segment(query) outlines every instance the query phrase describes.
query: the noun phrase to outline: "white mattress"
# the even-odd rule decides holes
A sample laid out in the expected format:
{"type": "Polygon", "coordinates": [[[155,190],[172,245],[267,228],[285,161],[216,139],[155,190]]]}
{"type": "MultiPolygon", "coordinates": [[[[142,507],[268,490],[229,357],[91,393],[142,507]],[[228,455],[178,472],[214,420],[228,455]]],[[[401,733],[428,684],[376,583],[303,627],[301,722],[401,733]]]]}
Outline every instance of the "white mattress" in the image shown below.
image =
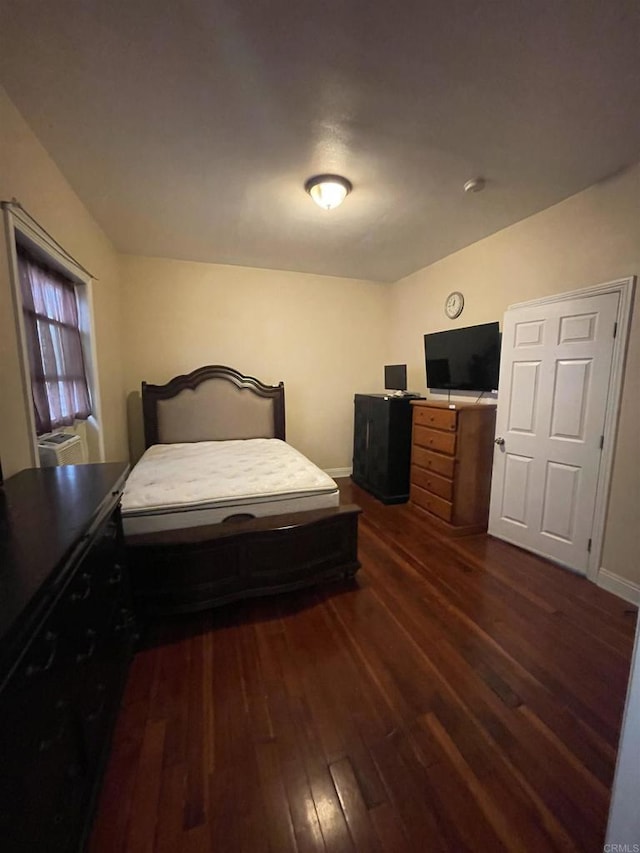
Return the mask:
{"type": "Polygon", "coordinates": [[[133,469],[126,483],[122,500],[123,527],[126,535],[214,524],[238,513],[261,516],[338,506],[339,496],[337,485],[329,476],[291,446],[278,439],[249,439],[156,445],[147,450],[133,469]]]}

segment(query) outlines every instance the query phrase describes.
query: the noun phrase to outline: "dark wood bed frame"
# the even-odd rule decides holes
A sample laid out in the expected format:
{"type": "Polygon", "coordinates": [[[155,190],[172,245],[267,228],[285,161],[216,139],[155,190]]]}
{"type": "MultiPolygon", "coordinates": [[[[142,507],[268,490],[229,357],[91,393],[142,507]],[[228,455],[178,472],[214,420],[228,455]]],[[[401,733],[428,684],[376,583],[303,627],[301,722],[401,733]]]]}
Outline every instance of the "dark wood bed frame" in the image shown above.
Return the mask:
{"type": "MultiPolygon", "coordinates": [[[[327,509],[229,521],[214,525],[127,536],[126,543],[133,595],[137,613],[142,616],[198,611],[238,599],[287,591],[330,580],[352,578],[360,566],[357,555],[358,506],[349,505],[327,509]]],[[[241,438],[256,437],[285,438],[284,385],[270,386],[228,367],[216,365],[200,368],[186,375],[176,377],[164,385],[141,384],[146,447],[166,442],[159,414],[159,403],[176,399],[181,394],[198,389],[206,382],[228,383],[241,394],[271,401],[268,434],[250,435],[251,427],[243,425],[241,438]]],[[[214,406],[216,389],[223,386],[211,384],[214,406]]],[[[224,405],[234,407],[227,392],[224,405]]],[[[211,441],[219,438],[212,426],[211,441]]],[[[171,441],[185,440],[173,434],[171,441]]]]}

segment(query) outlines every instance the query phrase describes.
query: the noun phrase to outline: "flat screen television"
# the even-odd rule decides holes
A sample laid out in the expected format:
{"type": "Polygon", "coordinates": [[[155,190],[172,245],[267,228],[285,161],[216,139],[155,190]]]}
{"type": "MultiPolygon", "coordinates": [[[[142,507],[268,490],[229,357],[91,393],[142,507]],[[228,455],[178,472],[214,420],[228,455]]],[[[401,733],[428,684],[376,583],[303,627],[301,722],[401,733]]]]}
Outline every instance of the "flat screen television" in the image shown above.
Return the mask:
{"type": "Polygon", "coordinates": [[[399,364],[395,365],[385,365],[384,370],[384,386],[385,390],[393,390],[406,391],[407,387],[407,377],[406,364],[399,364]]]}
{"type": "Polygon", "coordinates": [[[427,387],[432,389],[463,390],[487,392],[498,389],[501,341],[498,322],[490,323],[433,333],[424,335],[427,387]]]}

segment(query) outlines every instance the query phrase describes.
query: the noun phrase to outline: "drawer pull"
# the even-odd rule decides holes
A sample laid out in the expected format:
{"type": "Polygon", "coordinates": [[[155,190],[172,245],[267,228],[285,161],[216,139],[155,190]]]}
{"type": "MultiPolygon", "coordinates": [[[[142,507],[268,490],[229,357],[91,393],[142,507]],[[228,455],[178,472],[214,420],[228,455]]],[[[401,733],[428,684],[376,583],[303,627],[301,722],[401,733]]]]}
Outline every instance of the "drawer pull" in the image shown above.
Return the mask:
{"type": "Polygon", "coordinates": [[[50,670],[54,662],[56,655],[58,638],[55,632],[47,631],[43,639],[43,643],[48,652],[46,660],[41,664],[29,664],[26,670],[26,675],[30,677],[50,670]]]}
{"type": "Polygon", "coordinates": [[[96,631],[88,628],[84,636],[88,643],[86,650],[83,652],[76,653],[76,661],[80,663],[84,662],[92,657],[95,652],[96,640],[96,631]]]}
{"type": "Polygon", "coordinates": [[[119,633],[132,628],[134,624],[133,615],[126,609],[121,609],[120,611],[118,620],[113,629],[114,633],[119,633]]]}
{"type": "Polygon", "coordinates": [[[84,601],[89,597],[91,590],[91,576],[87,573],[83,573],[80,579],[84,585],[84,588],[79,591],[76,591],[71,594],[71,600],[75,602],[84,601]]]}
{"type": "Polygon", "coordinates": [[[57,728],[50,738],[44,738],[39,741],[38,748],[40,752],[48,751],[53,746],[62,740],[66,726],[66,718],[65,713],[67,706],[67,702],[60,700],[56,703],[55,708],[56,714],[60,716],[57,728]]]}
{"type": "Polygon", "coordinates": [[[122,568],[119,564],[115,564],[113,573],[110,576],[107,582],[109,586],[114,586],[119,584],[122,580],[122,568]]]}
{"type": "Polygon", "coordinates": [[[106,694],[106,685],[101,682],[96,687],[96,692],[98,697],[94,708],[85,715],[85,722],[94,722],[101,715],[105,708],[107,695],[106,694]]]}

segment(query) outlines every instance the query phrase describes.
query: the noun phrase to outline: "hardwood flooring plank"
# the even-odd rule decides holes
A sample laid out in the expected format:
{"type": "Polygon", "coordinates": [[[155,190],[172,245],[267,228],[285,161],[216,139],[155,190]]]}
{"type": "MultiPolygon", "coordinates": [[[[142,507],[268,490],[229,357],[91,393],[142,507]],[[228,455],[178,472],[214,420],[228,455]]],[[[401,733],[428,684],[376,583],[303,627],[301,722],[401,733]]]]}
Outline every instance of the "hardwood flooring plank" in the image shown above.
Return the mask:
{"type": "Polygon", "coordinates": [[[240,666],[245,713],[250,721],[252,737],[258,742],[267,742],[274,739],[275,735],[270,713],[267,691],[261,666],[256,630],[248,630],[241,633],[239,640],[239,646],[240,666]]]}
{"type": "Polygon", "coordinates": [[[412,853],[409,843],[391,802],[386,801],[370,809],[369,814],[381,847],[384,853],[412,853]]]}
{"type": "Polygon", "coordinates": [[[257,761],[261,784],[264,809],[265,829],[272,850],[296,853],[298,848],[290,812],[288,799],[281,772],[277,744],[273,742],[263,742],[256,744],[257,761]]]}
{"type": "MultiPolygon", "coordinates": [[[[261,644],[265,661],[261,669],[264,674],[264,689],[267,701],[268,717],[272,733],[271,739],[276,745],[281,774],[297,845],[301,853],[319,853],[326,850],[313,796],[305,768],[304,753],[301,747],[299,728],[296,724],[295,712],[298,696],[289,694],[283,672],[288,666],[288,650],[284,635],[280,632],[265,635],[261,644]]],[[[262,709],[258,708],[258,719],[262,719],[262,709]]]]}
{"type": "Polygon", "coordinates": [[[385,797],[384,789],[363,737],[369,721],[376,723],[369,713],[358,718],[354,711],[360,704],[362,692],[361,676],[350,655],[348,648],[335,640],[335,630],[330,609],[323,603],[305,614],[305,630],[300,632],[301,620],[296,617],[288,621],[286,633],[292,658],[298,662],[298,668],[305,670],[304,689],[315,709],[323,708],[322,718],[326,723],[325,729],[319,729],[321,737],[325,733],[325,754],[329,764],[348,756],[359,783],[367,808],[383,801],[385,797]],[[336,743],[327,742],[327,738],[338,732],[340,736],[336,743]],[[323,638],[323,643],[317,644],[318,637],[323,638]]]}
{"type": "Polygon", "coordinates": [[[184,807],[187,769],[185,765],[175,763],[163,768],[161,777],[157,811],[158,815],[155,836],[154,853],[173,853],[181,848],[184,829],[183,824],[183,813],[184,807]]]}
{"type": "Polygon", "coordinates": [[[290,651],[284,632],[263,636],[260,646],[272,718],[278,746],[285,768],[290,811],[293,818],[296,836],[302,845],[315,845],[318,849],[353,850],[344,815],[330,775],[327,760],[318,731],[318,720],[322,715],[322,709],[314,709],[316,713],[310,714],[306,692],[307,686],[290,651]]]}
{"type": "Polygon", "coordinates": [[[153,851],[156,828],[158,820],[158,807],[162,775],[162,767],[165,731],[166,726],[164,720],[150,720],[146,725],[141,748],[134,789],[132,793],[128,827],[124,848],[131,853],[149,853],[153,851]]]}
{"type": "MultiPolygon", "coordinates": [[[[128,700],[118,720],[113,737],[113,745],[100,796],[98,808],[90,841],[90,853],[110,853],[115,850],[125,850],[126,834],[132,806],[133,793],[142,746],[148,711],[148,701],[145,697],[128,700]]],[[[141,695],[136,683],[135,697],[141,695]]],[[[132,683],[131,675],[128,684],[132,683]]]]}
{"type": "Polygon", "coordinates": [[[205,710],[205,696],[210,693],[210,685],[204,681],[204,643],[202,635],[198,634],[190,639],[190,657],[189,682],[187,694],[188,710],[187,767],[183,825],[186,830],[205,824],[206,809],[208,802],[208,778],[207,753],[202,748],[205,738],[204,714],[205,710]]]}
{"type": "Polygon", "coordinates": [[[187,758],[188,718],[188,704],[183,701],[190,684],[190,668],[189,639],[180,639],[165,646],[157,669],[155,692],[151,702],[153,718],[166,721],[166,732],[163,761],[165,767],[179,764],[184,767],[187,758]]]}
{"type": "Polygon", "coordinates": [[[213,769],[209,777],[209,827],[212,850],[231,849],[240,849],[243,814],[244,797],[243,787],[247,778],[248,748],[246,740],[242,693],[237,689],[240,679],[237,656],[235,628],[228,618],[230,614],[216,614],[212,658],[212,681],[209,688],[216,708],[212,730],[209,734],[212,744],[213,769]]]}
{"type": "Polygon", "coordinates": [[[345,757],[330,765],[330,771],[356,850],[366,853],[380,853],[381,849],[369,815],[365,801],[349,759],[345,757]]]}

